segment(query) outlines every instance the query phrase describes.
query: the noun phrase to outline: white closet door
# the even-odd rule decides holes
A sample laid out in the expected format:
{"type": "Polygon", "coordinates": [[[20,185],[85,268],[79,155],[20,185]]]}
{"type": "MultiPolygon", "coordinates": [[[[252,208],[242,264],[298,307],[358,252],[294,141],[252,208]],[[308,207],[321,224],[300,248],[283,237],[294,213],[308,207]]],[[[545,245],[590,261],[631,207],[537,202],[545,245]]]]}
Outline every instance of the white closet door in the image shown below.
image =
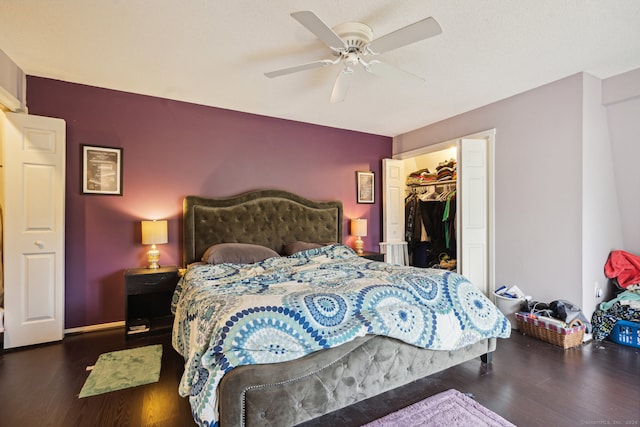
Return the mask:
{"type": "Polygon", "coordinates": [[[383,194],[383,237],[384,241],[389,243],[398,242],[403,242],[405,238],[404,197],[405,182],[404,169],[404,163],[402,160],[388,159],[383,159],[382,162],[384,177],[382,190],[383,194]]]}
{"type": "Polygon", "coordinates": [[[3,128],[2,142],[3,160],[3,197],[4,237],[3,241],[5,289],[5,324],[4,347],[9,348],[59,340],[63,338],[64,322],[64,212],[65,190],[65,124],[64,120],[23,114],[7,113],[3,128]]]}
{"type": "Polygon", "coordinates": [[[488,184],[487,143],[486,139],[461,139],[459,144],[458,169],[458,176],[459,189],[457,195],[458,203],[458,261],[461,266],[461,273],[486,294],[488,293],[488,184]]]}

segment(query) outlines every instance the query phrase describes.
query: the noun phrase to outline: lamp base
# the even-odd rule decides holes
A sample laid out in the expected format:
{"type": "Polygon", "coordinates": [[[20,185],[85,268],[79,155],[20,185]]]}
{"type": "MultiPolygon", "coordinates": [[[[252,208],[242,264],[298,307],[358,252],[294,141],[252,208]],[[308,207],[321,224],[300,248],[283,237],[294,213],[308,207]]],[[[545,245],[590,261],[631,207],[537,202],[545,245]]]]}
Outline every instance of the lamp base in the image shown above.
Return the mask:
{"type": "Polygon", "coordinates": [[[360,236],[358,236],[354,243],[354,248],[355,252],[359,255],[362,255],[363,253],[364,242],[363,241],[360,236]]]}
{"type": "Polygon", "coordinates": [[[148,267],[146,268],[153,269],[157,269],[161,266],[159,264],[160,252],[157,248],[155,244],[152,244],[151,249],[147,252],[148,260],[148,267]]]}

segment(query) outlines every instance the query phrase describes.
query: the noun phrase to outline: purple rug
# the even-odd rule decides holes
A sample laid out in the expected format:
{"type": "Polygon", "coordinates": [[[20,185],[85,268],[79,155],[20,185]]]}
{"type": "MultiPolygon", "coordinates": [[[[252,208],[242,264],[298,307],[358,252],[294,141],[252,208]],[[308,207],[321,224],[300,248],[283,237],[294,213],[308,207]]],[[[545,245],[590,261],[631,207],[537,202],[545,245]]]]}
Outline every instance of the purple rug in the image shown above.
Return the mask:
{"type": "Polygon", "coordinates": [[[435,395],[367,424],[362,427],[413,426],[457,427],[502,426],[516,427],[514,425],[469,397],[454,389],[452,389],[435,395]]]}

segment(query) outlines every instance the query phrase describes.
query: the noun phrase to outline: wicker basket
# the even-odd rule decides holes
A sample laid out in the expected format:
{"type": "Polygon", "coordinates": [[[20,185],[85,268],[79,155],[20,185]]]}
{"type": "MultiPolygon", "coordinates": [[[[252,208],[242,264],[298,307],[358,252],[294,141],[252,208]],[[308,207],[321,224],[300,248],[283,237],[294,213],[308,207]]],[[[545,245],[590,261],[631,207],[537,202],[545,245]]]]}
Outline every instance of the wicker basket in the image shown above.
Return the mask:
{"type": "Polygon", "coordinates": [[[531,336],[541,340],[566,349],[579,346],[582,342],[586,328],[577,318],[570,324],[568,328],[564,328],[546,324],[521,313],[516,313],[516,317],[518,328],[523,334],[531,336]]]}

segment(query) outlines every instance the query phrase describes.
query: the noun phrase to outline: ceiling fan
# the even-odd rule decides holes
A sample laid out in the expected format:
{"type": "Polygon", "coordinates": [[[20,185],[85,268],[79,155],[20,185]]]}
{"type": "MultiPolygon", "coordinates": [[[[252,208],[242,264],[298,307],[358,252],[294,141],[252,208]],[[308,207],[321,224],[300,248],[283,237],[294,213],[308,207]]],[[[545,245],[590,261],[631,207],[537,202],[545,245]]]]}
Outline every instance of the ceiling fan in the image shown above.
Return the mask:
{"type": "Polygon", "coordinates": [[[325,59],[269,72],[265,73],[266,77],[272,78],[307,70],[339,64],[343,64],[343,69],[337,75],[331,95],[331,103],[341,102],[346,96],[355,67],[359,65],[363,67],[365,71],[379,76],[400,79],[409,79],[423,82],[424,78],[376,59],[365,61],[365,57],[378,55],[439,34],[443,31],[435,18],[429,17],[399,29],[383,36],[373,39],[373,32],[370,27],[365,24],[357,22],[347,22],[337,26],[332,29],[310,10],[291,13],[292,17],[314,34],[329,47],[336,59],[325,59]]]}

